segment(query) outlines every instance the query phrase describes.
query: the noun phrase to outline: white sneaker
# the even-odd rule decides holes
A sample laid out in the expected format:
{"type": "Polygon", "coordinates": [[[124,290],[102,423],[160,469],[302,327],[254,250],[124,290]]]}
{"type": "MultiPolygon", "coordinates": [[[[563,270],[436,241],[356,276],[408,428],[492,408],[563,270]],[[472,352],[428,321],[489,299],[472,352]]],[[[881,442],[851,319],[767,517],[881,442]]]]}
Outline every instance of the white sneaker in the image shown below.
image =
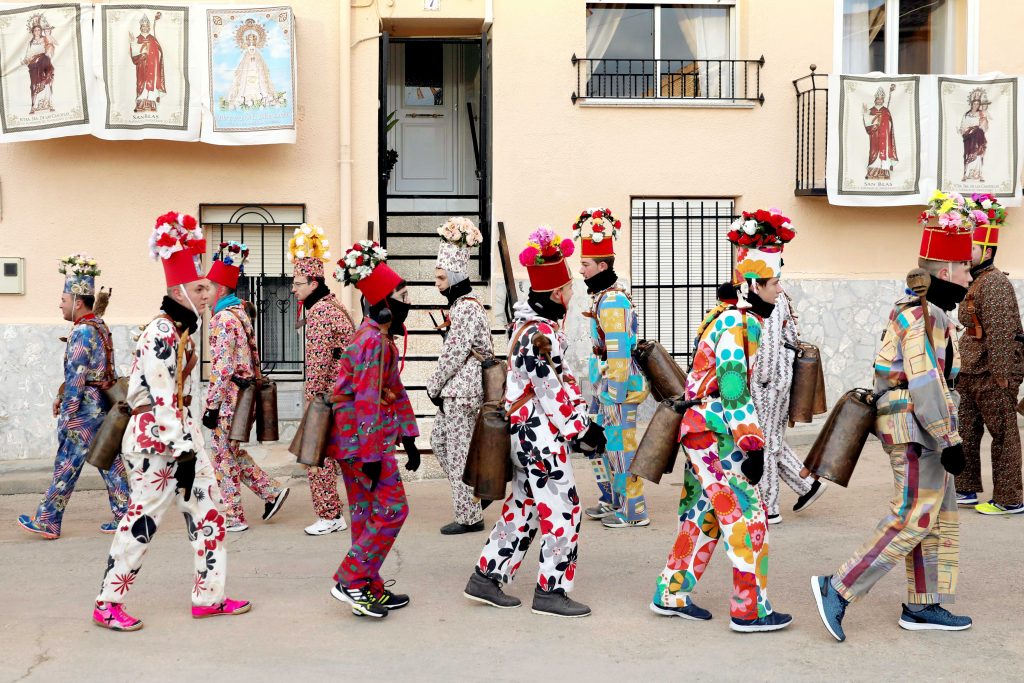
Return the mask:
{"type": "Polygon", "coordinates": [[[329,534],[334,532],[346,530],[348,528],[343,516],[333,520],[327,519],[319,519],[311,525],[306,527],[304,531],[307,535],[316,536],[329,534]]]}
{"type": "Polygon", "coordinates": [[[247,524],[243,522],[237,522],[233,524],[225,527],[225,531],[231,533],[237,533],[246,531],[249,528],[247,524]]]}

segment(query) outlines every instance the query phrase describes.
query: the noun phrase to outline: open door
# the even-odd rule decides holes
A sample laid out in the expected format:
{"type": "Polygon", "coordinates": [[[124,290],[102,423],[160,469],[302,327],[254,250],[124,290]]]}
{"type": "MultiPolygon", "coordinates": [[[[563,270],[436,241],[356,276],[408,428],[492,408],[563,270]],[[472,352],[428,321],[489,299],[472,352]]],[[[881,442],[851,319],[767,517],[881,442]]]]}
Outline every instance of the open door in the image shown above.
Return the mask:
{"type": "Polygon", "coordinates": [[[389,58],[390,46],[389,35],[386,31],[381,34],[379,42],[378,130],[378,222],[381,246],[386,247],[387,231],[387,189],[390,175],[387,165],[387,120],[389,111],[387,93],[388,93],[387,82],[389,71],[389,58]]]}
{"type": "Polygon", "coordinates": [[[481,275],[484,280],[489,280],[491,273],[491,246],[493,237],[492,222],[492,198],[491,194],[492,162],[491,144],[492,114],[491,96],[492,86],[491,32],[489,28],[482,33],[480,48],[480,101],[479,124],[479,141],[481,161],[479,165],[479,199],[480,225],[484,238],[480,248],[480,265],[481,275]]]}

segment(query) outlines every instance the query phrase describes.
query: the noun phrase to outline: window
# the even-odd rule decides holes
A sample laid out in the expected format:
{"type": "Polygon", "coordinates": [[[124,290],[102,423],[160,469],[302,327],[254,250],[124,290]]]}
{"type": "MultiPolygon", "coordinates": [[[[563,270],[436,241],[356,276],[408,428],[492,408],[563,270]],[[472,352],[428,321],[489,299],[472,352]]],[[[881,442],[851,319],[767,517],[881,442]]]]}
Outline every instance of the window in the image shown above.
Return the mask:
{"type": "Polygon", "coordinates": [[[733,2],[717,2],[713,4],[697,3],[684,4],[592,3],[587,5],[587,55],[584,61],[589,63],[584,96],[594,98],[711,98],[732,99],[736,97],[735,86],[743,77],[732,62],[734,47],[733,2]]]}
{"type": "Polygon", "coordinates": [[[919,74],[953,73],[957,70],[953,55],[954,35],[954,0],[836,0],[842,11],[836,13],[841,16],[841,57],[842,73],[858,74],[876,71],[888,73],[919,74]]]}
{"type": "Polygon", "coordinates": [[[732,249],[724,237],[734,217],[734,201],[725,199],[638,199],[633,199],[631,215],[632,298],[638,310],[641,338],[657,339],[677,361],[688,362],[695,334],[705,312],[716,304],[717,285],[732,278],[732,249]]]}

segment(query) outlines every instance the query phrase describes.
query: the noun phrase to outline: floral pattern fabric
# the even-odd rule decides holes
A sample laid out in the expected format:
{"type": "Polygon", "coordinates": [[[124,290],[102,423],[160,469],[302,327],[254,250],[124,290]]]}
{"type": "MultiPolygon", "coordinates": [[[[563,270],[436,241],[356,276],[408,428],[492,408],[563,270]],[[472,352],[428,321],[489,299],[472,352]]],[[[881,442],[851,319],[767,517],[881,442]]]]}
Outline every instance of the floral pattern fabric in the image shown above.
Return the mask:
{"type": "Polygon", "coordinates": [[[256,377],[250,340],[255,338],[251,322],[242,304],[227,307],[212,316],[210,323],[209,343],[211,356],[209,383],[206,400],[206,409],[218,409],[221,417],[230,417],[234,414],[239,387],[232,381],[232,377],[251,380],[256,377]]]}
{"type": "Polygon", "coordinates": [[[485,355],[493,355],[493,345],[487,315],[481,303],[473,296],[467,295],[458,299],[451,307],[448,318],[450,322],[438,363],[427,384],[427,392],[432,397],[459,397],[480,399],[483,393],[480,362],[471,354],[471,348],[485,355]]]}
{"type": "Polygon", "coordinates": [[[480,502],[473,494],[473,490],[462,482],[462,478],[468,457],[469,447],[480,403],[479,399],[453,398],[444,399],[444,409],[437,411],[430,438],[431,447],[449,482],[452,489],[455,521],[465,525],[475,524],[483,519],[483,513],[480,502]]]}
{"type": "Polygon", "coordinates": [[[221,415],[212,436],[213,462],[218,483],[225,506],[226,522],[228,526],[246,523],[241,497],[241,488],[244,484],[265,503],[275,501],[283,488],[279,481],[270,477],[253,459],[240,443],[229,439],[232,418],[221,415]]]}

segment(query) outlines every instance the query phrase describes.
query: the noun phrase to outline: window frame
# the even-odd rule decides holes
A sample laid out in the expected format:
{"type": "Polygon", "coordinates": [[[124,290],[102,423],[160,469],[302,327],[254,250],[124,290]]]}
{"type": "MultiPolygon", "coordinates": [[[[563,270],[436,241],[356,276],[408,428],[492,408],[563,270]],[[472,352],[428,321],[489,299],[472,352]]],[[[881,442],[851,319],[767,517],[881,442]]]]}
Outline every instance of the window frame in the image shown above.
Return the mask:
{"type": "MultiPolygon", "coordinates": [[[[884,73],[890,75],[900,75],[899,64],[899,12],[900,0],[885,0],[885,32],[886,36],[884,73]],[[896,36],[896,40],[889,40],[888,36],[896,36]]],[[[967,17],[966,26],[966,75],[977,75],[979,41],[978,30],[979,0],[966,0],[967,17]]],[[[834,0],[834,27],[833,58],[834,72],[843,74],[854,73],[846,70],[843,60],[843,25],[845,0],[834,0]]],[[[954,63],[956,54],[955,31],[956,8],[963,0],[948,0],[945,10],[947,26],[954,32],[954,39],[945,46],[946,63],[955,67],[944,73],[959,73],[954,63]]]]}

